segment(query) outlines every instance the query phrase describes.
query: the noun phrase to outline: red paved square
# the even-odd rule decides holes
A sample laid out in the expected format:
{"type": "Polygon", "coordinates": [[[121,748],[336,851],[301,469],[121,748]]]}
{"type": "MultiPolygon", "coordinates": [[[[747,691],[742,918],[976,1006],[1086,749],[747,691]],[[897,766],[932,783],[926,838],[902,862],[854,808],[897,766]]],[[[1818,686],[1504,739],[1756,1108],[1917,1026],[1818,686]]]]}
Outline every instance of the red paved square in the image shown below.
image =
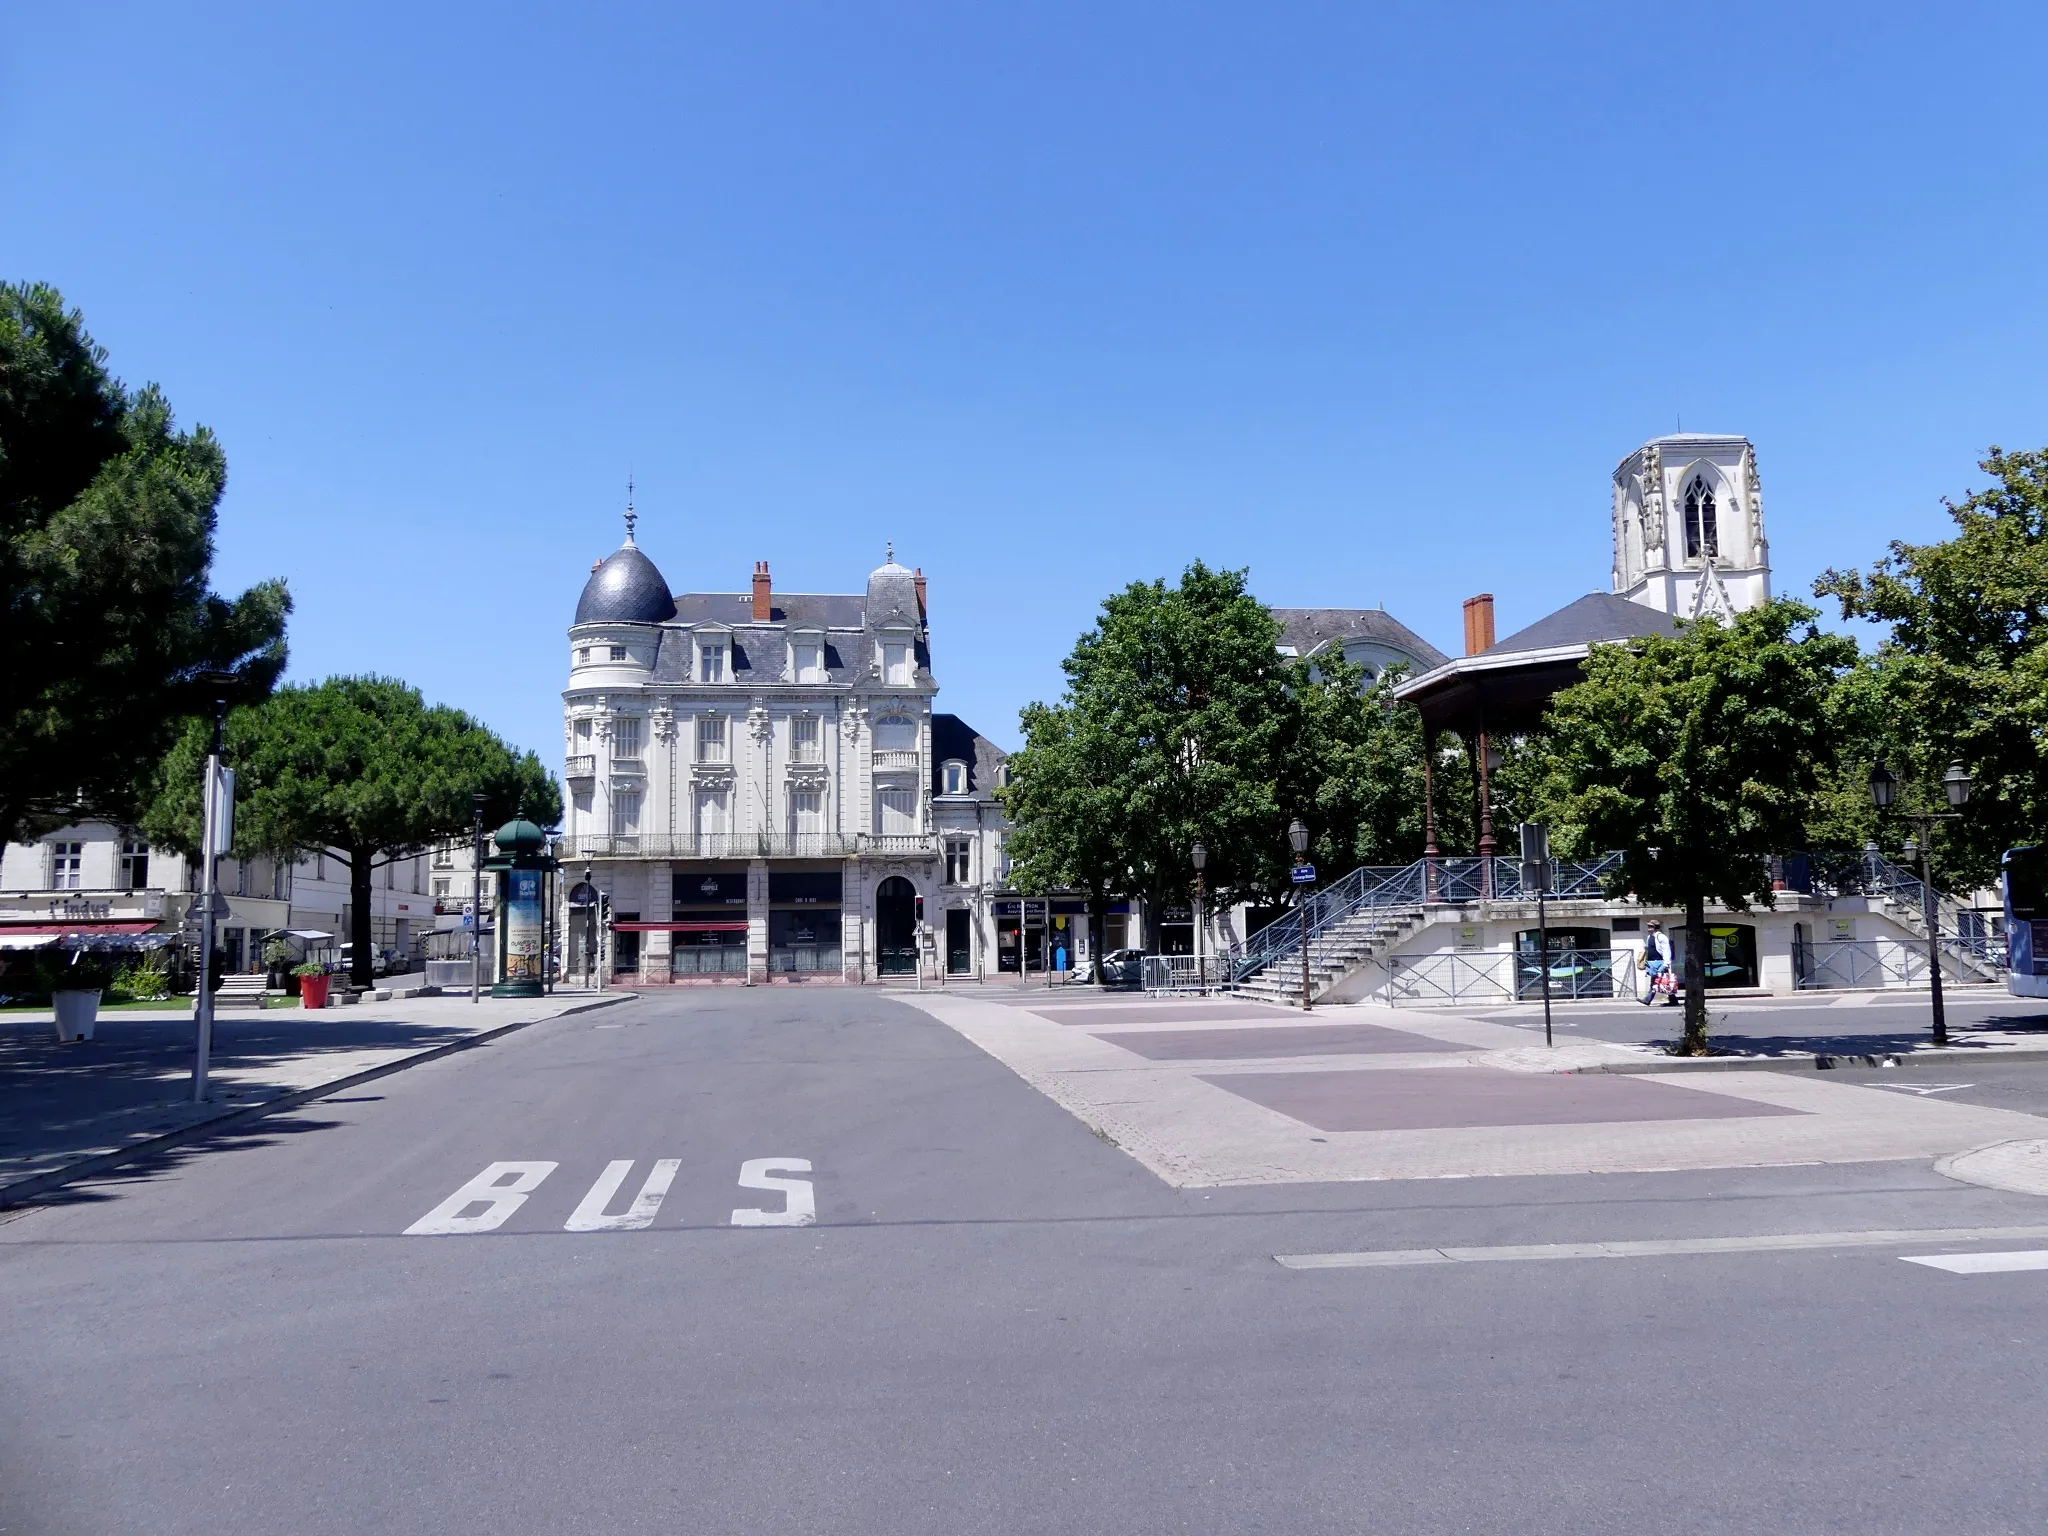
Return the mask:
{"type": "Polygon", "coordinates": [[[1781,1116],[1805,1112],[1627,1075],[1599,1074],[1527,1075],[1480,1067],[1304,1072],[1204,1076],[1202,1080],[1320,1130],[1332,1132],[1580,1124],[1781,1116]]]}
{"type": "Polygon", "coordinates": [[[1446,1053],[1469,1049],[1405,1032],[1371,1025],[1348,1024],[1323,1026],[1275,1025],[1254,1028],[1112,1033],[1099,1033],[1096,1037],[1150,1060],[1267,1059],[1323,1055],[1421,1052],[1446,1053]]]}
{"type": "Polygon", "coordinates": [[[1092,1025],[1106,1027],[1129,1023],[1169,1023],[1274,1021],[1299,1016],[1290,1011],[1258,1009],[1241,1004],[1188,1001],[1180,1003],[1105,1005],[1083,1008],[1042,1008],[1035,1010],[1048,1020],[1065,1025],[1092,1025]]]}

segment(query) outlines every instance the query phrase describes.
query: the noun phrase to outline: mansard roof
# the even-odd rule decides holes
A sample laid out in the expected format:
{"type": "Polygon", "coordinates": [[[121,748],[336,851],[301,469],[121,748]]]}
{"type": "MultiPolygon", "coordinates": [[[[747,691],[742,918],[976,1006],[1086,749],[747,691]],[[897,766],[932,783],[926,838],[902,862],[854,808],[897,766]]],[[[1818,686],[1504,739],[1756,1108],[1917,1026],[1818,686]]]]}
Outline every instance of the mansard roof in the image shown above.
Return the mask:
{"type": "Polygon", "coordinates": [[[943,794],[943,764],[950,760],[964,761],[968,769],[967,798],[992,803],[1000,768],[1008,755],[956,715],[935,712],[931,718],[931,742],[932,794],[943,794]]]}
{"type": "MultiPolygon", "coordinates": [[[[775,592],[771,599],[771,623],[800,627],[853,630],[863,628],[865,600],[861,594],[807,594],[775,592]]],[[[677,620],[683,623],[715,622],[736,626],[756,624],[752,614],[752,596],[747,593],[683,593],[676,596],[677,620]]]]}
{"type": "Polygon", "coordinates": [[[1297,655],[1308,657],[1329,645],[1350,638],[1370,640],[1414,657],[1421,671],[1444,665],[1450,658],[1383,609],[1305,608],[1275,608],[1269,610],[1282,629],[1282,643],[1293,647],[1297,655]]]}

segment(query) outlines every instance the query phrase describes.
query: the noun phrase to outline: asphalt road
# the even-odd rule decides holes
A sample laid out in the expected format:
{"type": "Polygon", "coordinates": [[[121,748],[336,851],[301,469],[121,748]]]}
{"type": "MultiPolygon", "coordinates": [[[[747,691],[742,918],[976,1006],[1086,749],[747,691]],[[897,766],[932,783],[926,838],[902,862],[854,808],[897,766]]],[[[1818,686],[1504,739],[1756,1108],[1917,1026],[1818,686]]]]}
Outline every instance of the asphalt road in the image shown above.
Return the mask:
{"type": "MultiPolygon", "coordinates": [[[[938,1023],[873,992],[771,990],[698,993],[545,1024],[0,1222],[0,1532],[16,1533],[465,1533],[1462,1532],[2036,1532],[2048,1521],[2046,1272],[1958,1276],[1876,1249],[1294,1271],[1274,1255],[1369,1249],[2048,1223],[2048,1202],[1951,1183],[1921,1163],[1174,1192],[938,1023]],[[629,1213],[659,1159],[675,1162],[650,1224],[631,1230],[566,1231],[612,1162],[629,1159],[603,1215],[629,1213]],[[494,1163],[499,1185],[532,1190],[489,1231],[405,1236],[498,1208],[446,1202],[494,1163]],[[735,1211],[800,1212],[810,1198],[815,1225],[733,1225],[735,1211]]],[[[2048,1067],[2014,1063],[1992,1075],[1908,1067],[1882,1078],[2006,1095],[2001,1108],[2048,1108],[2048,1067]]]]}

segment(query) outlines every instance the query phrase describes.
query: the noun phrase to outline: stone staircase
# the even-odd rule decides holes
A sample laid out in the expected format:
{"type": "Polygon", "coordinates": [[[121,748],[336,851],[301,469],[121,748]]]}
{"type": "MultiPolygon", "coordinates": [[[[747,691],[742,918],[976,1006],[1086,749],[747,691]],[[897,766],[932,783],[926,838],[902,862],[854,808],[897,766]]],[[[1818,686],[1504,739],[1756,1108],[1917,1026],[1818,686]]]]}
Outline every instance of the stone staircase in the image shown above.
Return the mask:
{"type": "MultiPolygon", "coordinates": [[[[1363,966],[1381,959],[1425,922],[1422,908],[1369,907],[1357,910],[1310,937],[1308,973],[1310,1000],[1322,998],[1336,985],[1363,966]]],[[[1261,968],[1241,979],[1235,988],[1239,996],[1287,1006],[1302,1006],[1302,952],[1298,943],[1268,960],[1261,968]]]]}

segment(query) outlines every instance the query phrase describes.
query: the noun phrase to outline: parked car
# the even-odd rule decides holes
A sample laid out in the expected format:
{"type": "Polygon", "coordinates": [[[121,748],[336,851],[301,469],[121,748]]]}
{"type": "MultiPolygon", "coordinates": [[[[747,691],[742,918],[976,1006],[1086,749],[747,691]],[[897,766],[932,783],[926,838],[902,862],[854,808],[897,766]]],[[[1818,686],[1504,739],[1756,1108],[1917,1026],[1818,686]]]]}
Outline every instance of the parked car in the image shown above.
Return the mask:
{"type": "Polygon", "coordinates": [[[1120,949],[1108,953],[1101,962],[1101,982],[1104,987],[1140,988],[1143,983],[1143,971],[1144,951],[1137,949],[1120,949]]]}
{"type": "MultiPolygon", "coordinates": [[[[353,961],[353,943],[343,943],[335,950],[334,969],[339,973],[345,975],[351,974],[353,961]]],[[[384,976],[390,973],[392,951],[379,949],[372,954],[372,977],[384,976]]]]}

